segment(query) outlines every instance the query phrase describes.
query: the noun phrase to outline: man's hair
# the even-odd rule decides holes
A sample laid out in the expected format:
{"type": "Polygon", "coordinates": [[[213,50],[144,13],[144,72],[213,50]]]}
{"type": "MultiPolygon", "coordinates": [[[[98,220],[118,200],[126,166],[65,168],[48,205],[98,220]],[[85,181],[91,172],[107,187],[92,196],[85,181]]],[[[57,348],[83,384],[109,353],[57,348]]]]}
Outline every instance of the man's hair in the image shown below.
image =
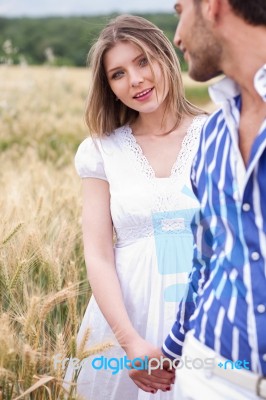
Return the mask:
{"type": "Polygon", "coordinates": [[[253,25],[266,25],[266,1],[264,0],[228,0],[228,1],[232,8],[235,13],[236,14],[243,18],[244,20],[253,25]]]}
{"type": "MultiPolygon", "coordinates": [[[[250,24],[255,26],[258,25],[266,25],[266,0],[227,0],[232,9],[234,13],[243,19],[250,24]]],[[[202,1],[200,0],[193,0],[196,5],[202,1]]]]}

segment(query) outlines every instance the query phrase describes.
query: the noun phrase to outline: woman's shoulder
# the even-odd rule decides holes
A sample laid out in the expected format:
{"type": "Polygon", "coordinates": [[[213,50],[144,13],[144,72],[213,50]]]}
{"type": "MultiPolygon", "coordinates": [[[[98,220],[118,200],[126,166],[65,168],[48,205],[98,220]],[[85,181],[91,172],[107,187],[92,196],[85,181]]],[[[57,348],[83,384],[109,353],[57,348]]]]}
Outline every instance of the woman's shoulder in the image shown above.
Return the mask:
{"type": "Polygon", "coordinates": [[[187,131],[187,135],[196,138],[198,138],[201,132],[204,125],[208,118],[208,114],[205,114],[203,113],[195,116],[191,116],[188,126],[187,131]]]}
{"type": "Polygon", "coordinates": [[[119,127],[108,133],[100,135],[96,134],[93,134],[89,136],[82,141],[80,145],[82,147],[89,147],[94,145],[95,146],[101,148],[101,145],[115,142],[117,138],[118,137],[124,134],[128,129],[128,125],[124,125],[120,127],[119,127]]]}
{"type": "Polygon", "coordinates": [[[183,147],[190,149],[194,148],[192,147],[197,147],[199,142],[200,136],[204,125],[208,118],[207,114],[203,113],[195,116],[190,116],[186,121],[186,132],[183,143],[183,147]]]}
{"type": "Polygon", "coordinates": [[[203,113],[192,117],[191,120],[191,125],[197,127],[202,128],[202,127],[205,123],[207,120],[209,116],[207,113],[203,113]]]}
{"type": "Polygon", "coordinates": [[[127,124],[118,128],[107,134],[99,135],[93,134],[85,138],[80,144],[78,148],[76,157],[79,157],[83,155],[94,154],[101,154],[105,152],[110,149],[114,149],[118,144],[120,139],[128,129],[127,124]]]}
{"type": "Polygon", "coordinates": [[[75,161],[75,166],[78,173],[81,178],[85,178],[92,177],[98,178],[106,180],[106,176],[104,170],[104,165],[101,153],[97,139],[91,137],[87,137],[79,146],[76,153],[74,161],[75,161]]]}

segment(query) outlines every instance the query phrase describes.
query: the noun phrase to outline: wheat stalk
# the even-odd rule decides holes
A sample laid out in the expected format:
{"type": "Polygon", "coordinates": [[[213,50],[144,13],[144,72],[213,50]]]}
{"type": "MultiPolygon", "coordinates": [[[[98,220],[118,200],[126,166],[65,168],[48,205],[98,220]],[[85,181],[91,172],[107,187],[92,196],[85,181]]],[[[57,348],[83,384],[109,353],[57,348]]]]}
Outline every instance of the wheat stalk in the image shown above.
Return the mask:
{"type": "Polygon", "coordinates": [[[36,322],[38,319],[38,313],[40,305],[40,298],[36,296],[33,296],[31,300],[30,298],[30,303],[27,312],[26,316],[24,317],[24,321],[22,325],[22,331],[25,337],[28,337],[30,343],[33,343],[34,338],[36,338],[37,331],[36,330],[36,322]]]}
{"type": "Polygon", "coordinates": [[[12,278],[9,286],[9,290],[11,290],[17,287],[17,284],[22,275],[24,271],[24,267],[27,265],[27,261],[23,260],[18,266],[12,278]]]}
{"type": "Polygon", "coordinates": [[[19,223],[11,232],[2,242],[2,244],[3,246],[11,240],[14,235],[18,232],[21,227],[22,227],[23,223],[19,223]]]}
{"type": "Polygon", "coordinates": [[[56,305],[64,301],[70,297],[75,295],[76,293],[77,292],[73,290],[73,288],[68,287],[63,289],[57,293],[50,295],[43,304],[41,308],[39,316],[40,320],[40,321],[44,322],[47,315],[56,305]]]}
{"type": "Polygon", "coordinates": [[[87,344],[91,331],[90,328],[87,328],[83,336],[78,348],[77,355],[78,359],[82,360],[82,354],[84,353],[86,344],[87,344]]]}
{"type": "Polygon", "coordinates": [[[84,351],[81,355],[81,356],[80,360],[84,360],[83,359],[93,355],[101,353],[108,350],[108,349],[112,348],[114,344],[111,342],[105,342],[94,346],[89,349],[84,351]]]}

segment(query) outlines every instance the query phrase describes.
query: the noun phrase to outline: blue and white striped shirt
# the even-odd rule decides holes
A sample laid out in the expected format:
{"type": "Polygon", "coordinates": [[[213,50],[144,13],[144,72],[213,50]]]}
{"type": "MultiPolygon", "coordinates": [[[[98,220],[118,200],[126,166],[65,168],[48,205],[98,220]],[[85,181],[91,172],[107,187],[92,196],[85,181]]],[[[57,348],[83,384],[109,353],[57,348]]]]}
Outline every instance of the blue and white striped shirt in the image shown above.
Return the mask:
{"type": "MultiPolygon", "coordinates": [[[[222,108],[209,117],[203,129],[199,149],[192,168],[192,179],[193,189],[201,205],[200,213],[195,216],[192,226],[195,238],[193,267],[190,277],[190,282],[187,293],[179,307],[176,321],[163,346],[163,351],[168,357],[175,358],[181,355],[185,333],[192,328],[194,332],[194,336],[201,342],[213,349],[227,359],[249,361],[250,369],[266,376],[266,117],[263,122],[252,146],[250,157],[247,167],[245,167],[238,145],[238,130],[240,118],[241,98],[237,85],[227,77],[212,88],[212,97],[225,98],[222,108]]],[[[266,101],[266,63],[255,75],[254,86],[262,98],[266,101]]]]}

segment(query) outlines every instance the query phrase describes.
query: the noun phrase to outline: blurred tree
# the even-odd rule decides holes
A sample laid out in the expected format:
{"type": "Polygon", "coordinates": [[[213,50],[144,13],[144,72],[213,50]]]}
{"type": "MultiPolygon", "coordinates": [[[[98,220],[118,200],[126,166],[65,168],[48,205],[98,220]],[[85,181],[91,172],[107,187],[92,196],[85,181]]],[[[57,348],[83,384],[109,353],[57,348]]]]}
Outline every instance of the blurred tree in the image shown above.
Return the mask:
{"type": "MultiPolygon", "coordinates": [[[[11,41],[13,48],[17,50],[16,56],[13,54],[13,63],[19,63],[22,57],[29,64],[42,64],[47,62],[47,48],[54,57],[52,64],[56,65],[85,66],[89,49],[103,27],[105,26],[109,19],[114,17],[118,14],[112,14],[104,16],[60,17],[38,18],[0,18],[0,60],[6,56],[3,46],[7,40],[11,41]]],[[[177,20],[173,14],[139,14],[159,26],[172,42],[176,28],[177,20]]],[[[178,54],[183,67],[182,55],[178,54]]]]}

